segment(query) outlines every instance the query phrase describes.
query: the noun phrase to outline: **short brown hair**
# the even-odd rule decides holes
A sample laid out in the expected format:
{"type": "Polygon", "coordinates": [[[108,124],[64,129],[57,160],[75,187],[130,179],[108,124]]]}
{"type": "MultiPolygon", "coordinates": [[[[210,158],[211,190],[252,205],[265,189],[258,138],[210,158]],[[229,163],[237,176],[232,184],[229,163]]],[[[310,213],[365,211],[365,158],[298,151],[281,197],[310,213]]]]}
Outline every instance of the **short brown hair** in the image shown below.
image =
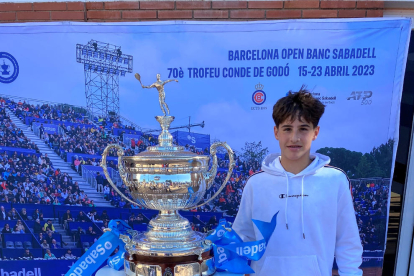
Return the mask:
{"type": "Polygon", "coordinates": [[[307,87],[303,85],[298,92],[289,91],[287,95],[283,98],[279,99],[273,107],[273,111],[272,116],[277,128],[282,123],[289,118],[294,121],[297,117],[299,121],[302,121],[302,117],[306,121],[312,123],[313,127],[318,126],[319,121],[323,114],[325,109],[325,105],[321,103],[318,99],[314,98],[310,92],[305,88],[307,87]]]}

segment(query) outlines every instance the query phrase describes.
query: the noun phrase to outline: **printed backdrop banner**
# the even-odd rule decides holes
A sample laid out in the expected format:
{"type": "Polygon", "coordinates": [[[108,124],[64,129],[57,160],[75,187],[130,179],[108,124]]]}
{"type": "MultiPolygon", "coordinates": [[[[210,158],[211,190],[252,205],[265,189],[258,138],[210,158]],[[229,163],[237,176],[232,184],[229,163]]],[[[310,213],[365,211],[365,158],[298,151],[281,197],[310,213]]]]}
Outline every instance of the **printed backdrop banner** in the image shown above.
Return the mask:
{"type": "Polygon", "coordinates": [[[69,269],[76,261],[68,260],[34,260],[30,261],[2,261],[0,268],[0,275],[9,276],[18,276],[22,275],[27,276],[31,275],[34,276],[64,276],[69,269]]]}
{"type": "MultiPolygon", "coordinates": [[[[43,124],[44,130],[46,133],[51,134],[58,134],[58,130],[59,126],[58,125],[50,124],[43,124]]],[[[40,128],[41,124],[42,123],[34,123],[34,126],[36,126],[40,128]]]]}
{"type": "MultiPolygon", "coordinates": [[[[151,86],[159,73],[162,81],[179,80],[165,83],[165,102],[175,120],[170,127],[185,131],[191,119],[191,131],[210,136],[212,141],[225,141],[238,153],[238,170],[243,174],[257,170],[263,152],[281,152],[273,133],[272,106],[290,90],[297,91],[304,85],[327,106],[320,123],[320,133],[312,145],[312,151],[331,156],[331,165],[342,168],[351,180],[356,216],[364,249],[364,271],[369,274],[381,267],[385,246],[390,195],[390,186],[398,139],[399,108],[410,32],[410,19],[381,18],[377,19],[344,19],[235,22],[204,22],[76,23],[72,22],[11,24],[0,24],[2,42],[0,52],[0,87],[3,94],[86,106],[85,91],[89,99],[101,99],[109,91],[119,91],[120,114],[145,129],[161,129],[154,117],[162,115],[157,89],[152,88],[144,89],[133,75],[139,72],[143,86],[151,86]],[[110,85],[104,80],[113,79],[110,85]],[[201,122],[206,124],[200,129],[201,122]]],[[[240,194],[235,192],[233,200],[240,202],[240,194]]],[[[239,179],[234,189],[244,188],[239,179]]]]}
{"type": "Polygon", "coordinates": [[[189,146],[193,146],[197,149],[201,151],[207,148],[209,148],[210,144],[210,135],[194,133],[185,131],[176,131],[172,133],[173,137],[178,144],[179,145],[184,146],[188,145],[189,146]]]}

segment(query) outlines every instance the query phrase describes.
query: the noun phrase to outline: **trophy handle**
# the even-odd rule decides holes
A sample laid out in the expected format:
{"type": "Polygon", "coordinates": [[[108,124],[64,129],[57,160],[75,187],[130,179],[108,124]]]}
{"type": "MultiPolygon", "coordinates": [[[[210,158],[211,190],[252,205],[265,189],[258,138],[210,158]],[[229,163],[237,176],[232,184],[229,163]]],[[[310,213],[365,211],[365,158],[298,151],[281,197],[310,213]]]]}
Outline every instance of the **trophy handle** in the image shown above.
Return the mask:
{"type": "Polygon", "coordinates": [[[207,190],[211,187],[214,182],[214,181],[217,171],[218,166],[217,157],[216,152],[217,154],[217,147],[221,146],[225,148],[226,149],[229,156],[229,167],[226,178],[225,179],[218,191],[209,199],[203,203],[199,205],[192,207],[191,208],[191,209],[200,207],[201,206],[208,203],[209,202],[220,194],[223,189],[226,185],[232,174],[233,169],[235,164],[234,158],[234,154],[232,150],[229,145],[225,142],[217,142],[213,144],[212,144],[210,148],[210,152],[213,159],[213,161],[212,168],[206,174],[207,190]]]}
{"type": "Polygon", "coordinates": [[[113,182],[108,172],[106,164],[106,159],[110,149],[114,148],[117,149],[118,161],[118,167],[119,173],[122,179],[125,183],[129,183],[129,182],[126,176],[126,172],[122,162],[122,157],[124,154],[122,147],[116,144],[109,144],[105,149],[102,155],[102,158],[100,166],[102,167],[105,175],[107,179],[110,184],[118,194],[119,194],[126,200],[131,203],[136,204],[141,207],[145,207],[141,205],[141,204],[130,199],[121,192],[113,182]]]}

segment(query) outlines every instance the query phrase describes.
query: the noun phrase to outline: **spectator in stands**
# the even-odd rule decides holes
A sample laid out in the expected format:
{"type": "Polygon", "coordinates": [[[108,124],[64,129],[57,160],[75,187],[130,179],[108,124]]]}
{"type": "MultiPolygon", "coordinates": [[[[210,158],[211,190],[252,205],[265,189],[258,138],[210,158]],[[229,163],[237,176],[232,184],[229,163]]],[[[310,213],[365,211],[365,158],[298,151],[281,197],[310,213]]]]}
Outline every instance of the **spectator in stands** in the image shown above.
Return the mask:
{"type": "Polygon", "coordinates": [[[27,213],[26,209],[24,208],[22,208],[22,210],[20,214],[21,218],[24,220],[28,220],[29,219],[27,213]]]}
{"type": "Polygon", "coordinates": [[[33,232],[36,234],[40,233],[41,235],[43,231],[43,228],[41,224],[39,219],[36,219],[36,220],[33,226],[33,232]]]}
{"type": "Polygon", "coordinates": [[[12,233],[12,231],[9,225],[9,224],[6,223],[2,230],[2,234],[8,234],[12,233]]]}
{"type": "Polygon", "coordinates": [[[77,230],[74,235],[76,240],[80,241],[80,236],[84,234],[85,234],[85,233],[81,227],[79,226],[77,230]]]}
{"type": "Polygon", "coordinates": [[[98,192],[102,193],[103,191],[103,185],[104,179],[102,175],[101,176],[100,172],[97,172],[96,178],[97,186],[97,192],[98,192]]]}
{"type": "Polygon", "coordinates": [[[121,199],[119,195],[117,194],[119,193],[114,192],[114,196],[112,197],[111,204],[113,206],[118,207],[119,203],[121,199]]]}
{"type": "Polygon", "coordinates": [[[93,222],[102,222],[102,221],[98,215],[97,214],[96,210],[92,210],[87,214],[89,215],[87,215],[89,219],[93,222]]]}
{"type": "Polygon", "coordinates": [[[74,259],[77,257],[73,255],[71,249],[67,249],[67,250],[64,256],[66,259],[74,259]]]}
{"type": "Polygon", "coordinates": [[[128,224],[132,229],[133,227],[134,222],[135,224],[136,218],[136,217],[134,213],[132,213],[129,218],[128,220],[128,224]]]}
{"type": "Polygon", "coordinates": [[[88,221],[88,220],[87,216],[82,212],[84,211],[80,211],[78,215],[76,220],[79,222],[84,222],[88,221]]]}
{"type": "Polygon", "coordinates": [[[42,243],[45,238],[44,237],[42,232],[40,232],[36,238],[40,244],[42,243]]]}
{"type": "Polygon", "coordinates": [[[25,249],[25,251],[22,257],[28,259],[33,259],[33,256],[29,249],[25,249]]]}
{"type": "Polygon", "coordinates": [[[44,135],[45,131],[43,124],[43,122],[39,128],[39,135],[40,139],[44,139],[44,135]]]}
{"type": "Polygon", "coordinates": [[[74,162],[73,161],[73,165],[75,169],[78,173],[80,172],[80,168],[81,162],[76,155],[74,162]]]}
{"type": "Polygon", "coordinates": [[[44,259],[48,260],[49,259],[56,259],[55,255],[52,253],[51,253],[50,249],[46,249],[46,254],[44,255],[44,259]]]}
{"type": "Polygon", "coordinates": [[[126,203],[122,197],[121,200],[118,204],[118,207],[121,208],[125,208],[126,204],[126,203]]]}
{"type": "Polygon", "coordinates": [[[0,220],[8,220],[10,219],[7,214],[5,209],[4,206],[0,206],[0,220]]]}
{"type": "Polygon", "coordinates": [[[38,220],[43,220],[43,215],[40,211],[39,209],[35,209],[33,213],[32,218],[33,220],[40,219],[38,220]]]}
{"type": "Polygon", "coordinates": [[[104,196],[104,198],[108,200],[107,197],[108,197],[110,193],[110,189],[109,185],[105,185],[103,190],[104,196]]]}
{"type": "Polygon", "coordinates": [[[15,220],[19,219],[19,216],[15,208],[11,208],[13,209],[8,213],[8,215],[10,219],[11,220],[15,220]]]}
{"type": "Polygon", "coordinates": [[[44,249],[49,249],[50,247],[46,240],[47,239],[44,239],[41,244],[41,247],[44,249]]]}
{"type": "Polygon", "coordinates": [[[13,227],[12,235],[13,234],[24,234],[24,232],[25,231],[19,230],[17,226],[13,227]]]}
{"type": "Polygon", "coordinates": [[[51,246],[50,244],[51,249],[60,249],[59,243],[58,245],[55,239],[52,239],[52,241],[51,246]]]}
{"type": "Polygon", "coordinates": [[[53,232],[51,233],[55,232],[55,229],[53,225],[51,220],[49,218],[45,224],[44,224],[43,228],[44,232],[53,232]]]}
{"type": "Polygon", "coordinates": [[[25,233],[25,229],[26,230],[24,225],[23,225],[21,220],[18,220],[16,224],[17,229],[20,231],[20,230],[24,232],[22,233],[25,233]]]}
{"type": "Polygon", "coordinates": [[[45,238],[44,239],[48,242],[46,243],[51,244],[53,239],[53,234],[52,232],[48,232],[45,238]]]}
{"type": "Polygon", "coordinates": [[[67,224],[68,222],[72,222],[73,220],[72,214],[71,213],[69,209],[68,209],[65,214],[64,214],[62,218],[64,227],[65,229],[67,228],[67,224]]]}
{"type": "Polygon", "coordinates": [[[87,203],[88,207],[96,207],[96,205],[95,205],[93,200],[90,200],[89,204],[88,205],[87,203]]]}
{"type": "Polygon", "coordinates": [[[107,210],[103,210],[103,211],[100,217],[100,220],[104,221],[102,222],[109,221],[109,217],[107,213],[107,210]]]}
{"type": "Polygon", "coordinates": [[[209,219],[208,224],[210,226],[214,226],[218,224],[218,223],[217,219],[215,215],[214,215],[209,219]]]}
{"type": "Polygon", "coordinates": [[[87,232],[86,230],[86,234],[91,235],[96,235],[96,232],[94,231],[92,226],[89,226],[87,232]]]}

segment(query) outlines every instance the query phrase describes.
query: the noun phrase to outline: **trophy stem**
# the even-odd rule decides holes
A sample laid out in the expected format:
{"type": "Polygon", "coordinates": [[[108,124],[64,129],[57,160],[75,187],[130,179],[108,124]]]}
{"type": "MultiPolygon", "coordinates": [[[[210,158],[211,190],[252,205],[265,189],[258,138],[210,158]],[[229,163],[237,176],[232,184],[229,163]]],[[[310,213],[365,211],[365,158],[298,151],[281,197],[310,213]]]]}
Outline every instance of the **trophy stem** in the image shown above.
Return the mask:
{"type": "Polygon", "coordinates": [[[162,130],[162,131],[158,137],[159,142],[159,146],[164,147],[172,147],[173,145],[173,138],[168,129],[175,118],[174,116],[155,116],[156,120],[160,123],[162,130]]]}

